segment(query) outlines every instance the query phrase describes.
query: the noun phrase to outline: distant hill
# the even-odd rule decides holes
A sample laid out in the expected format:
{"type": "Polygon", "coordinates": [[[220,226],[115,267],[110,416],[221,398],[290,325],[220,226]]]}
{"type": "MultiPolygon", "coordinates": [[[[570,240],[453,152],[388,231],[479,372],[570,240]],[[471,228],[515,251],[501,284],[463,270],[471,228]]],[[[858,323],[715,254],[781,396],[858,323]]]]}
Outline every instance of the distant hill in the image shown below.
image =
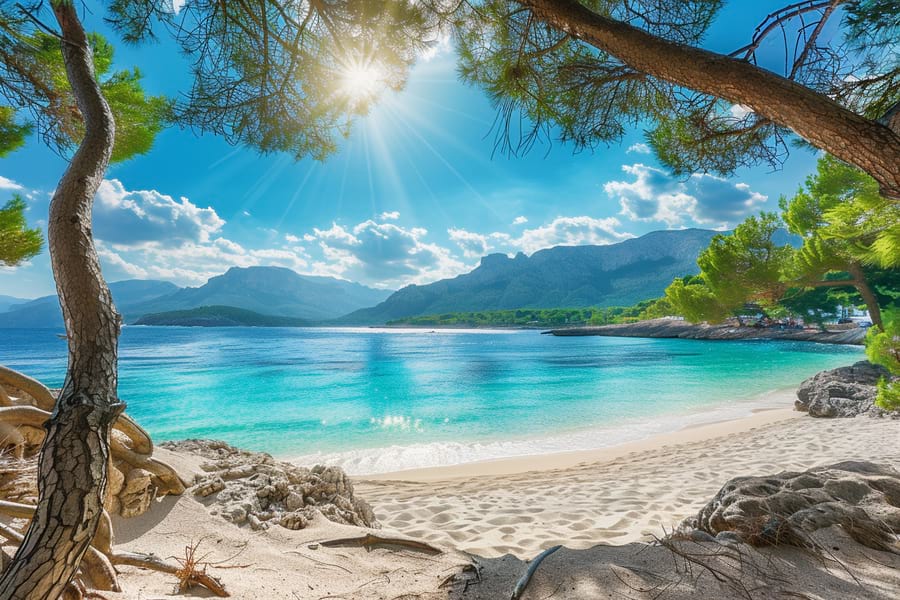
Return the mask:
{"type": "Polygon", "coordinates": [[[412,285],[399,290],[375,307],[356,311],[336,320],[342,324],[381,324],[406,317],[454,312],[534,308],[561,308],[625,306],[660,296],[674,277],[698,273],[697,256],[718,232],[698,229],[660,231],[607,246],[560,246],[539,251],[528,257],[521,253],[511,259],[506,254],[495,254],[484,257],[479,266],[470,273],[422,286],[412,285]]]}
{"type": "Polygon", "coordinates": [[[134,325],[219,327],[246,326],[267,327],[301,327],[310,325],[309,321],[297,318],[265,315],[248,310],[226,306],[204,306],[192,309],[151,314],[143,316],[136,321],[134,325]]]}
{"type": "MultiPolygon", "coordinates": [[[[57,295],[43,297],[17,305],[7,312],[0,313],[0,328],[63,328],[64,325],[57,295]]],[[[144,280],[126,280],[109,284],[112,295],[118,309],[123,315],[127,315],[132,304],[171,294],[179,290],[178,286],[166,281],[144,280]]]]}
{"type": "Polygon", "coordinates": [[[146,314],[192,309],[203,306],[225,306],[239,308],[263,314],[299,318],[311,321],[331,319],[358,309],[375,305],[389,296],[391,291],[374,289],[359,284],[327,277],[305,276],[286,268],[274,267],[255,267],[243,268],[233,267],[222,275],[210,278],[206,284],[197,288],[184,288],[172,294],[131,306],[126,314],[130,321],[146,314]]]}
{"type": "Polygon", "coordinates": [[[0,295],[0,313],[8,311],[11,307],[29,302],[31,300],[4,295],[0,295]]]}

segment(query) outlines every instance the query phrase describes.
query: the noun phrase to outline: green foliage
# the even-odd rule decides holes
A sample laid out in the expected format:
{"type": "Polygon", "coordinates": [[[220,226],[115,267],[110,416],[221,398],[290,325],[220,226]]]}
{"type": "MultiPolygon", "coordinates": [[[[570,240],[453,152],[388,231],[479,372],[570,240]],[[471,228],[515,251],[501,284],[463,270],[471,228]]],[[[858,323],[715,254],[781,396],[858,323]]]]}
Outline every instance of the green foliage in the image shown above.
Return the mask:
{"type": "MultiPolygon", "coordinates": [[[[100,34],[92,33],[87,36],[93,52],[95,72],[104,95],[113,113],[116,124],[116,138],[111,159],[115,163],[149,151],[157,134],[171,121],[172,101],[162,96],[147,96],[141,86],[141,75],[138,69],[113,71],[114,47],[100,34]]],[[[37,60],[41,63],[47,83],[56,96],[53,101],[61,106],[56,115],[55,136],[59,146],[69,149],[76,147],[85,133],[81,114],[76,110],[62,110],[62,107],[72,107],[76,104],[67,78],[59,41],[54,37],[38,31],[29,41],[36,48],[37,60]]]]}
{"type": "MultiPolygon", "coordinates": [[[[545,14],[554,10],[551,3],[533,11],[512,0],[483,0],[463,3],[455,22],[459,53],[459,70],[464,80],[484,89],[498,110],[495,146],[510,153],[529,150],[538,139],[556,137],[581,149],[618,141],[629,127],[638,124],[647,130],[647,139],[661,161],[678,174],[708,171],[731,174],[739,167],[761,164],[780,166],[790,151],[792,131],[752,112],[734,112],[732,104],[718,97],[674,85],[630,66],[601,48],[602,42],[592,45],[548,24],[545,14]]],[[[785,3],[762,23],[748,23],[732,32],[735,48],[713,50],[725,54],[746,43],[734,56],[774,71],[823,96],[835,99],[857,112],[876,119],[900,99],[900,55],[897,51],[896,1],[890,0],[855,0],[834,11],[810,2],[785,3]],[[760,48],[765,48],[765,56],[756,56],[760,48]]],[[[628,24],[660,38],[703,49],[705,34],[727,2],[723,0],[584,0],[578,3],[600,16],[628,24]]],[[[676,71],[682,64],[660,64],[676,71]]]]}
{"type": "Polygon", "coordinates": [[[0,159],[24,145],[26,137],[30,134],[32,127],[27,124],[21,124],[16,121],[16,112],[14,108],[7,106],[0,106],[0,159]]]}
{"type": "MultiPolygon", "coordinates": [[[[875,327],[871,328],[866,339],[866,352],[870,362],[884,366],[893,376],[900,376],[900,309],[885,311],[884,325],[883,329],[875,327]]],[[[891,381],[883,380],[879,383],[878,390],[877,402],[880,407],[890,410],[900,410],[900,379],[891,381]]]]}
{"type": "Polygon", "coordinates": [[[434,326],[449,327],[555,327],[567,325],[604,325],[631,322],[672,314],[666,311],[667,304],[664,299],[643,301],[628,307],[583,308],[563,309],[525,309],[454,312],[405,318],[389,321],[388,325],[395,326],[404,325],[422,327],[434,326]]]}
{"type": "Polygon", "coordinates": [[[22,197],[16,196],[11,200],[0,210],[0,265],[14,266],[40,253],[43,244],[40,229],[28,229],[24,213],[26,205],[22,197]]]}
{"type": "Polygon", "coordinates": [[[698,277],[676,278],[665,291],[665,299],[672,308],[675,314],[682,316],[687,320],[694,323],[706,321],[712,323],[718,323],[723,321],[734,312],[742,303],[727,304],[715,295],[702,278],[698,277]]]}
{"type": "Polygon", "coordinates": [[[863,172],[830,156],[819,159],[816,173],[808,178],[804,187],[789,201],[783,197],[780,202],[784,219],[791,232],[804,237],[804,247],[798,255],[798,277],[805,271],[813,275],[824,270],[845,270],[848,263],[852,261],[889,268],[900,267],[900,203],[881,197],[877,182],[863,172]]]}
{"type": "Polygon", "coordinates": [[[348,134],[354,115],[365,113],[383,90],[403,88],[409,67],[420,51],[437,36],[437,18],[420,3],[401,0],[330,0],[326,2],[297,2],[281,0],[224,3],[219,0],[191,0],[175,15],[169,2],[146,0],[114,0],[108,3],[110,21],[129,43],[154,37],[159,29],[167,29],[185,53],[192,58],[193,85],[174,109],[177,121],[198,131],[215,133],[231,143],[251,145],[263,152],[288,152],[298,159],[308,155],[321,159],[334,151],[339,140],[348,134]],[[353,82],[354,74],[362,72],[375,81],[361,88],[353,82]]]}
{"type": "Polygon", "coordinates": [[[754,302],[766,306],[772,306],[783,296],[786,287],[781,277],[786,266],[792,258],[793,250],[789,245],[780,246],[774,242],[773,237],[782,224],[778,216],[772,213],[761,213],[758,217],[752,216],[736,227],[730,235],[717,235],[698,258],[702,279],[722,307],[738,307],[747,302],[754,302]]]}

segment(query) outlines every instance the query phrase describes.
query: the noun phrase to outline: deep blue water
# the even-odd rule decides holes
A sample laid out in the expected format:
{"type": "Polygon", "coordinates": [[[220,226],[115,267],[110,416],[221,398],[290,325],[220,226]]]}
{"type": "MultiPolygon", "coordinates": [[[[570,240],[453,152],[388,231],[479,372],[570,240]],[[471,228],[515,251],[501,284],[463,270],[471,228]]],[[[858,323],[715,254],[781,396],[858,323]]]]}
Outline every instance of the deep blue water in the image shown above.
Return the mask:
{"type": "MultiPolygon", "coordinates": [[[[533,331],[494,332],[343,329],[125,327],[120,344],[120,396],[128,405],[128,410],[157,440],[209,437],[286,457],[329,458],[361,472],[455,463],[511,455],[598,447],[676,428],[694,421],[743,414],[766,403],[760,396],[773,390],[791,387],[820,370],[851,363],[863,357],[861,348],[775,341],[724,342],[591,337],[556,338],[533,331]]],[[[58,388],[66,370],[65,344],[53,330],[0,330],[0,361],[58,388]]]]}

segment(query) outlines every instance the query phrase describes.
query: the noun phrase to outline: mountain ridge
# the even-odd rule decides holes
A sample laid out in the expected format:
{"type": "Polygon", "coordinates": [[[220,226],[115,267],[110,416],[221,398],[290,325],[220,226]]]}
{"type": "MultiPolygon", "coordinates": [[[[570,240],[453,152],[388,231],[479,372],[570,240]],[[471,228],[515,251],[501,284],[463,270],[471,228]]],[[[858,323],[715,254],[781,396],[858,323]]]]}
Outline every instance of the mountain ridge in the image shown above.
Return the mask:
{"type": "Polygon", "coordinates": [[[653,232],[614,244],[599,246],[558,246],[540,250],[529,256],[520,253],[511,258],[504,254],[492,254],[484,257],[478,267],[466,274],[425,285],[411,285],[397,291],[377,306],[353,312],[335,321],[340,324],[377,324],[408,317],[449,312],[527,308],[563,308],[623,306],[660,296],[673,278],[699,272],[696,262],[697,256],[719,232],[701,229],[684,229],[653,232]]]}

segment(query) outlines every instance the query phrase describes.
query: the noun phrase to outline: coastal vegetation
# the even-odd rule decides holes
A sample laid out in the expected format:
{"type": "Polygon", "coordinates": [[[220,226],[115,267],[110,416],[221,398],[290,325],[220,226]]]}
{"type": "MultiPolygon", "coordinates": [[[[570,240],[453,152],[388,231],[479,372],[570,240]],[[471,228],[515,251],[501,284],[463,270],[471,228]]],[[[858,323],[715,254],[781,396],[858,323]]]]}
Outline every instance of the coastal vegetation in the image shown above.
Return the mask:
{"type": "Polygon", "coordinates": [[[387,326],[403,326],[426,327],[430,326],[453,327],[530,327],[539,328],[582,325],[602,325],[626,323],[668,315],[666,300],[661,299],[640,302],[630,307],[615,306],[600,308],[594,307],[562,309],[530,309],[526,308],[511,310],[452,312],[433,315],[424,315],[388,321],[387,326]]]}
{"type": "Polygon", "coordinates": [[[311,325],[309,320],[291,317],[266,315],[243,309],[227,306],[202,306],[192,309],[148,314],[141,317],[133,324],[138,325],[227,327],[234,326],[268,327],[301,327],[311,325]]]}
{"type": "Polygon", "coordinates": [[[897,203],[881,196],[875,181],[857,169],[826,156],[819,160],[817,172],[793,198],[781,200],[781,214],[767,213],[749,217],[730,234],[716,236],[698,258],[699,276],[674,280],[666,291],[666,298],[677,313],[692,321],[719,322],[741,311],[748,304],[754,304],[776,315],[790,313],[813,322],[823,322],[828,305],[863,303],[875,327],[882,327],[881,309],[895,305],[900,298],[900,273],[896,264],[900,249],[900,214],[897,203]],[[776,243],[775,234],[784,226],[803,241],[799,247],[776,243]]]}

